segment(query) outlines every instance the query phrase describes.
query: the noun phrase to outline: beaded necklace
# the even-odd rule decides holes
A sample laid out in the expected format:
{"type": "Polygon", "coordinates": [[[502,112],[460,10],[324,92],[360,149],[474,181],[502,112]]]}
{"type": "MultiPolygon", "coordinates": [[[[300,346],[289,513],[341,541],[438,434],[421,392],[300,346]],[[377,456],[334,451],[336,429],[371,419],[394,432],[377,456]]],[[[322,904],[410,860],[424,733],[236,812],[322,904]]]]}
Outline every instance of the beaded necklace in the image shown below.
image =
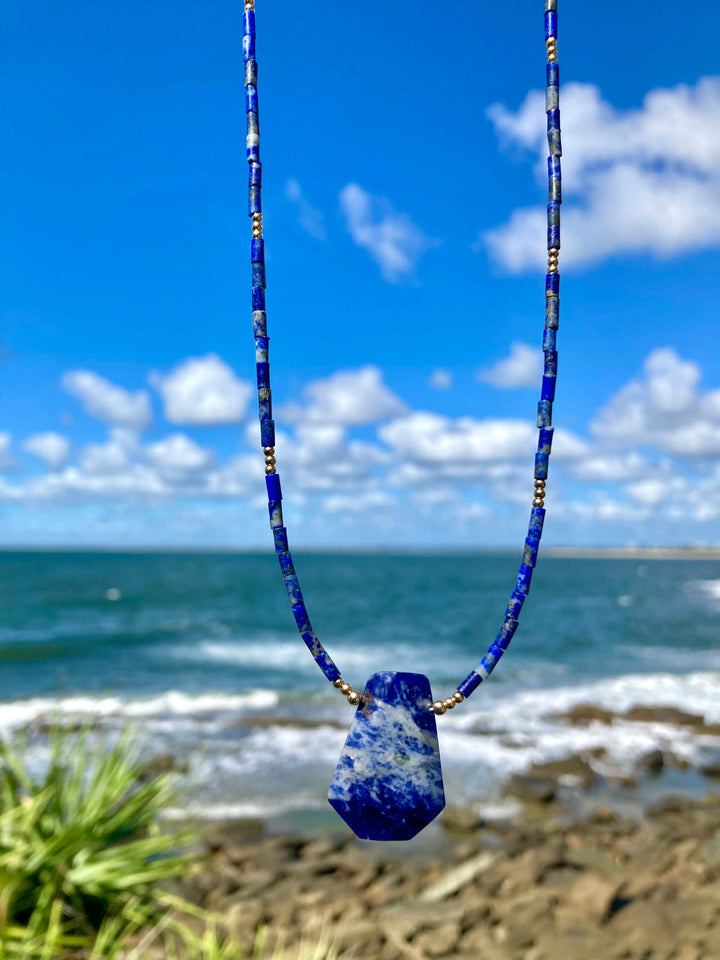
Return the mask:
{"type": "Polygon", "coordinates": [[[249,213],[252,224],[251,256],[252,270],[252,319],[255,344],[261,444],[263,448],[270,520],[275,548],[297,627],[309,651],[327,679],[357,709],[328,794],[329,802],[359,837],[367,839],[411,839],[441,811],[445,804],[435,719],[462,702],[491,674],[517,630],[520,612],[529,590],[545,516],[544,497],[553,433],[551,422],[557,370],[556,334],[559,317],[559,287],[558,258],[560,246],[561,153],[557,43],[557,0],[545,0],[547,140],[549,145],[547,224],[548,263],[545,286],[544,370],[537,416],[539,439],[534,472],[534,496],[521,564],[500,630],[479,663],[446,699],[433,701],[428,679],[420,674],[385,671],[372,675],[362,693],[347,683],[312,629],[288,544],[287,530],[283,524],[281,482],[276,470],[274,426],[269,373],[267,322],[265,303],[266,276],[264,254],[255,31],[255,0],[244,0],[243,41],[249,175],[249,213]]]}

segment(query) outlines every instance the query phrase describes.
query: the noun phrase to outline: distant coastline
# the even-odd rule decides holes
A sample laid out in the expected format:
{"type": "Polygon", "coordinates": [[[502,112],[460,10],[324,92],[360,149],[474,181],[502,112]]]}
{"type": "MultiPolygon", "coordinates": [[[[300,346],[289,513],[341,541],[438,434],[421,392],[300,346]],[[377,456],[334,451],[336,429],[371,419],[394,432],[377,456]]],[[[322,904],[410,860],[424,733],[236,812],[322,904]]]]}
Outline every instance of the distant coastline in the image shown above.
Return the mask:
{"type": "Polygon", "coordinates": [[[720,559],[720,547],[567,547],[544,547],[543,552],[544,557],[569,558],[639,559],[664,559],[697,560],[720,559]]]}

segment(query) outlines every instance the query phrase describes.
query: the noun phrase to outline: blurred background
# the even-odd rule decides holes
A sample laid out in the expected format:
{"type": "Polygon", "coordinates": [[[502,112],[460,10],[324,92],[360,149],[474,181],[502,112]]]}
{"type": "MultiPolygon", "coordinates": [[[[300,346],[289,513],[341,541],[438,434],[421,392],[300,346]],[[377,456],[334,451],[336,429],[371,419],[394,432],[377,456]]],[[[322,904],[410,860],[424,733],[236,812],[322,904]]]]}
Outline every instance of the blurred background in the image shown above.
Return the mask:
{"type": "MultiPolygon", "coordinates": [[[[211,818],[270,816],[277,830],[328,823],[325,789],[344,739],[348,713],[315,669],[296,633],[271,549],[254,399],[240,3],[32,4],[15,0],[3,10],[2,333],[0,431],[0,729],[38,729],[49,715],[82,716],[112,728],[137,718],[150,755],[169,755],[185,771],[180,808],[211,818]]],[[[272,375],[286,522],[315,630],[355,687],[376,669],[411,668],[428,672],[440,696],[466,674],[494,637],[515,579],[530,504],[544,306],[545,222],[545,51],[538,5],[276,3],[258,5],[258,58],[272,375]]],[[[697,723],[719,723],[720,521],[720,347],[716,316],[720,290],[720,91],[717,5],[691,0],[670,20],[640,0],[614,8],[570,4],[562,10],[559,49],[564,157],[559,386],[543,548],[615,548],[594,556],[542,555],[514,648],[490,682],[440,726],[448,789],[455,803],[498,803],[505,779],[535,763],[590,748],[606,750],[607,772],[629,776],[640,756],[672,747],[678,763],[663,774],[680,793],[703,795],[719,742],[697,723]],[[658,716],[576,726],[556,716],[587,703],[624,714],[638,704],[683,709],[702,719],[677,726],[658,716]]],[[[619,790],[612,802],[634,810],[641,801],[619,790]]]]}

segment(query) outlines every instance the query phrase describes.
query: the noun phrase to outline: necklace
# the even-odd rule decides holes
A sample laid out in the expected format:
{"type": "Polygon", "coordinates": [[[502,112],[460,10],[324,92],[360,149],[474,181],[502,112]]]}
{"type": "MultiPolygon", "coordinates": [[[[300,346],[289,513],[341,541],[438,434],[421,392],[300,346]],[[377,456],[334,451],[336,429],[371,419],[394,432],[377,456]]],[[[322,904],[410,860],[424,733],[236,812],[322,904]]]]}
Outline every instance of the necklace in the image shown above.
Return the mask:
{"type": "Polygon", "coordinates": [[[261,443],[263,448],[270,521],[276,551],[298,631],[327,680],[357,709],[328,794],[329,802],[360,839],[411,839],[443,809],[445,803],[435,718],[464,701],[494,669],[515,633],[521,609],[528,594],[545,516],[544,497],[553,433],[551,422],[557,370],[556,334],[559,317],[559,286],[558,259],[560,244],[561,152],[557,47],[557,0],[545,0],[546,76],[546,104],[548,144],[547,265],[545,288],[544,370],[537,419],[539,438],[534,471],[534,491],[529,526],[517,579],[498,634],[479,663],[446,699],[433,701],[428,678],[417,673],[382,671],[371,676],[361,694],[343,679],[337,667],[313,631],[288,545],[287,530],[283,524],[281,484],[276,470],[275,439],[269,372],[267,321],[265,306],[266,277],[264,251],[255,33],[255,0],[245,0],[243,39],[249,175],[249,214],[251,218],[252,316],[255,345],[261,443]]]}

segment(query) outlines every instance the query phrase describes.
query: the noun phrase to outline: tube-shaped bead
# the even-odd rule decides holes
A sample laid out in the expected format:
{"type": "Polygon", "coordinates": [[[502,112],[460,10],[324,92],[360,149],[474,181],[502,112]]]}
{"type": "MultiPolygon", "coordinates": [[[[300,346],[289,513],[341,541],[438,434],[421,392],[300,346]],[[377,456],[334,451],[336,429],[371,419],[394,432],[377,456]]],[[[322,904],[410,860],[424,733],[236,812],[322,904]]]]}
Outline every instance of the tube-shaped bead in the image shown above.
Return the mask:
{"type": "Polygon", "coordinates": [[[295,570],[294,565],[290,551],[284,551],[277,554],[283,576],[288,575],[295,575],[295,570]]]}
{"type": "Polygon", "coordinates": [[[559,289],[560,281],[559,274],[555,273],[547,273],[545,283],[546,295],[559,296],[559,289]]]}
{"type": "Polygon", "coordinates": [[[548,454],[543,452],[538,451],[535,455],[534,475],[535,479],[547,479],[548,473],[548,454]]]}
{"type": "MultiPolygon", "coordinates": [[[[312,630],[311,624],[307,610],[303,600],[299,603],[295,603],[291,602],[291,607],[298,629],[301,633],[312,630]]],[[[295,574],[284,578],[286,583],[289,580],[297,580],[295,574]]]]}
{"type": "Polygon", "coordinates": [[[257,74],[258,70],[256,61],[254,59],[246,61],[245,65],[245,86],[252,85],[257,85],[257,74]]]}
{"type": "Polygon", "coordinates": [[[556,61],[547,63],[546,68],[546,82],[547,86],[559,86],[559,65],[556,61]]]}
{"type": "Polygon", "coordinates": [[[544,376],[556,376],[557,372],[558,356],[557,351],[549,351],[544,354],[544,376]]]}
{"type": "Polygon", "coordinates": [[[562,202],[562,183],[561,179],[552,177],[548,182],[548,201],[560,203],[562,202]]]}
{"type": "Polygon", "coordinates": [[[559,326],[559,297],[557,296],[551,295],[546,297],[545,320],[545,325],[547,329],[552,329],[557,330],[559,326]]]}
{"type": "Polygon", "coordinates": [[[263,263],[265,258],[264,243],[264,238],[252,238],[251,243],[251,263],[263,263]]]}
{"type": "Polygon", "coordinates": [[[552,10],[545,13],[545,36],[546,40],[552,38],[557,38],[557,12],[552,10]]]}
{"type": "Polygon", "coordinates": [[[264,261],[252,263],[251,271],[252,277],[252,285],[255,286],[266,287],[266,269],[264,261]]]}
{"type": "Polygon", "coordinates": [[[270,389],[270,376],[269,363],[256,363],[256,373],[258,389],[270,389]]]}
{"type": "Polygon", "coordinates": [[[265,478],[267,490],[268,498],[269,501],[282,501],[282,495],[281,484],[279,475],[275,474],[273,475],[269,475],[265,478]]]}
{"type": "Polygon", "coordinates": [[[252,311],[253,333],[254,337],[261,336],[267,336],[267,320],[266,313],[263,311],[252,311]]]}
{"type": "Polygon", "coordinates": [[[260,187],[250,186],[248,193],[248,215],[252,216],[253,214],[262,212],[262,196],[260,187]]]}
{"type": "Polygon", "coordinates": [[[548,85],[546,88],[546,112],[559,108],[559,87],[555,85],[548,85]]]}
{"type": "MultiPolygon", "coordinates": [[[[259,417],[260,421],[272,419],[272,398],[270,388],[262,388],[258,390],[258,403],[259,417]]],[[[269,446],[275,444],[263,444],[263,446],[269,446]]]]}
{"type": "Polygon", "coordinates": [[[259,138],[256,134],[249,134],[246,139],[246,156],[248,161],[259,161],[260,157],[259,138]]]}
{"type": "Polygon", "coordinates": [[[538,404],[537,419],[537,426],[540,428],[550,426],[552,421],[552,402],[545,400],[540,400],[538,404]]]}
{"type": "Polygon", "coordinates": [[[255,13],[253,9],[245,9],[243,19],[243,30],[244,32],[242,44],[243,50],[243,60],[246,62],[255,58],[255,13]]]}
{"type": "Polygon", "coordinates": [[[255,337],[255,351],[256,363],[267,363],[269,358],[268,355],[268,348],[269,338],[265,337],[255,337]]]}
{"type": "Polygon", "coordinates": [[[288,551],[288,546],[287,531],[285,527],[278,527],[276,528],[272,528],[275,548],[278,553],[288,551]]]}
{"type": "Polygon", "coordinates": [[[483,679],[487,679],[500,659],[503,653],[502,649],[498,647],[493,642],[483,657],[476,669],[483,679]]]}
{"type": "Polygon", "coordinates": [[[295,575],[288,575],[283,578],[292,605],[301,604],[304,602],[302,593],[297,576],[295,575]]]}
{"type": "Polygon", "coordinates": [[[468,675],[457,687],[457,690],[464,698],[468,698],[480,684],[483,678],[473,669],[468,675]]]}
{"type": "Polygon", "coordinates": [[[543,332],[543,337],[542,346],[543,352],[555,350],[556,346],[556,329],[545,329],[543,332]]]}
{"type": "Polygon", "coordinates": [[[545,12],[556,11],[557,9],[557,0],[545,0],[545,12]]]}
{"type": "Polygon", "coordinates": [[[518,574],[516,588],[517,592],[528,594],[532,577],[533,568],[523,563],[520,566],[518,574]]]}
{"type": "Polygon", "coordinates": [[[550,454],[552,446],[552,442],[554,433],[554,427],[548,427],[546,428],[541,428],[539,432],[538,445],[538,450],[545,453],[550,454]]]}
{"type": "Polygon", "coordinates": [[[520,614],[525,598],[525,594],[519,594],[515,591],[513,591],[507,606],[505,614],[505,620],[517,620],[520,614]]]}
{"type": "Polygon", "coordinates": [[[268,507],[270,519],[270,525],[274,528],[283,526],[282,501],[280,500],[272,500],[268,502],[268,507]]]}
{"type": "Polygon", "coordinates": [[[252,307],[253,311],[260,310],[265,311],[265,291],[264,287],[258,285],[252,286],[252,307]]]}
{"type": "Polygon", "coordinates": [[[253,113],[257,115],[258,111],[258,96],[257,87],[253,84],[248,84],[245,88],[245,105],[247,113],[253,113]]]}
{"type": "Polygon", "coordinates": [[[536,563],[539,544],[539,539],[528,537],[525,542],[522,563],[527,566],[535,567],[536,563]]]}
{"type": "Polygon", "coordinates": [[[559,128],[550,128],[549,126],[547,135],[549,152],[551,156],[558,157],[562,157],[562,149],[561,134],[559,128]]]}
{"type": "Polygon", "coordinates": [[[261,446],[264,447],[268,446],[273,447],[275,446],[275,429],[274,420],[267,418],[260,420],[261,442],[261,446]]]}
{"type": "Polygon", "coordinates": [[[541,538],[545,515],[545,507],[532,507],[528,529],[528,538],[539,539],[541,538]]]}
{"type": "Polygon", "coordinates": [[[541,399],[552,402],[554,401],[556,384],[556,376],[543,376],[542,380],[541,399]]]}
{"type": "Polygon", "coordinates": [[[560,248],[560,206],[558,202],[552,201],[547,204],[547,249],[560,248]]]}
{"type": "Polygon", "coordinates": [[[262,164],[258,162],[253,162],[249,164],[249,186],[262,187],[262,164]]]}
{"type": "Polygon", "coordinates": [[[515,618],[511,620],[506,620],[501,627],[494,641],[494,645],[502,650],[506,649],[518,627],[518,622],[515,618]]]}

